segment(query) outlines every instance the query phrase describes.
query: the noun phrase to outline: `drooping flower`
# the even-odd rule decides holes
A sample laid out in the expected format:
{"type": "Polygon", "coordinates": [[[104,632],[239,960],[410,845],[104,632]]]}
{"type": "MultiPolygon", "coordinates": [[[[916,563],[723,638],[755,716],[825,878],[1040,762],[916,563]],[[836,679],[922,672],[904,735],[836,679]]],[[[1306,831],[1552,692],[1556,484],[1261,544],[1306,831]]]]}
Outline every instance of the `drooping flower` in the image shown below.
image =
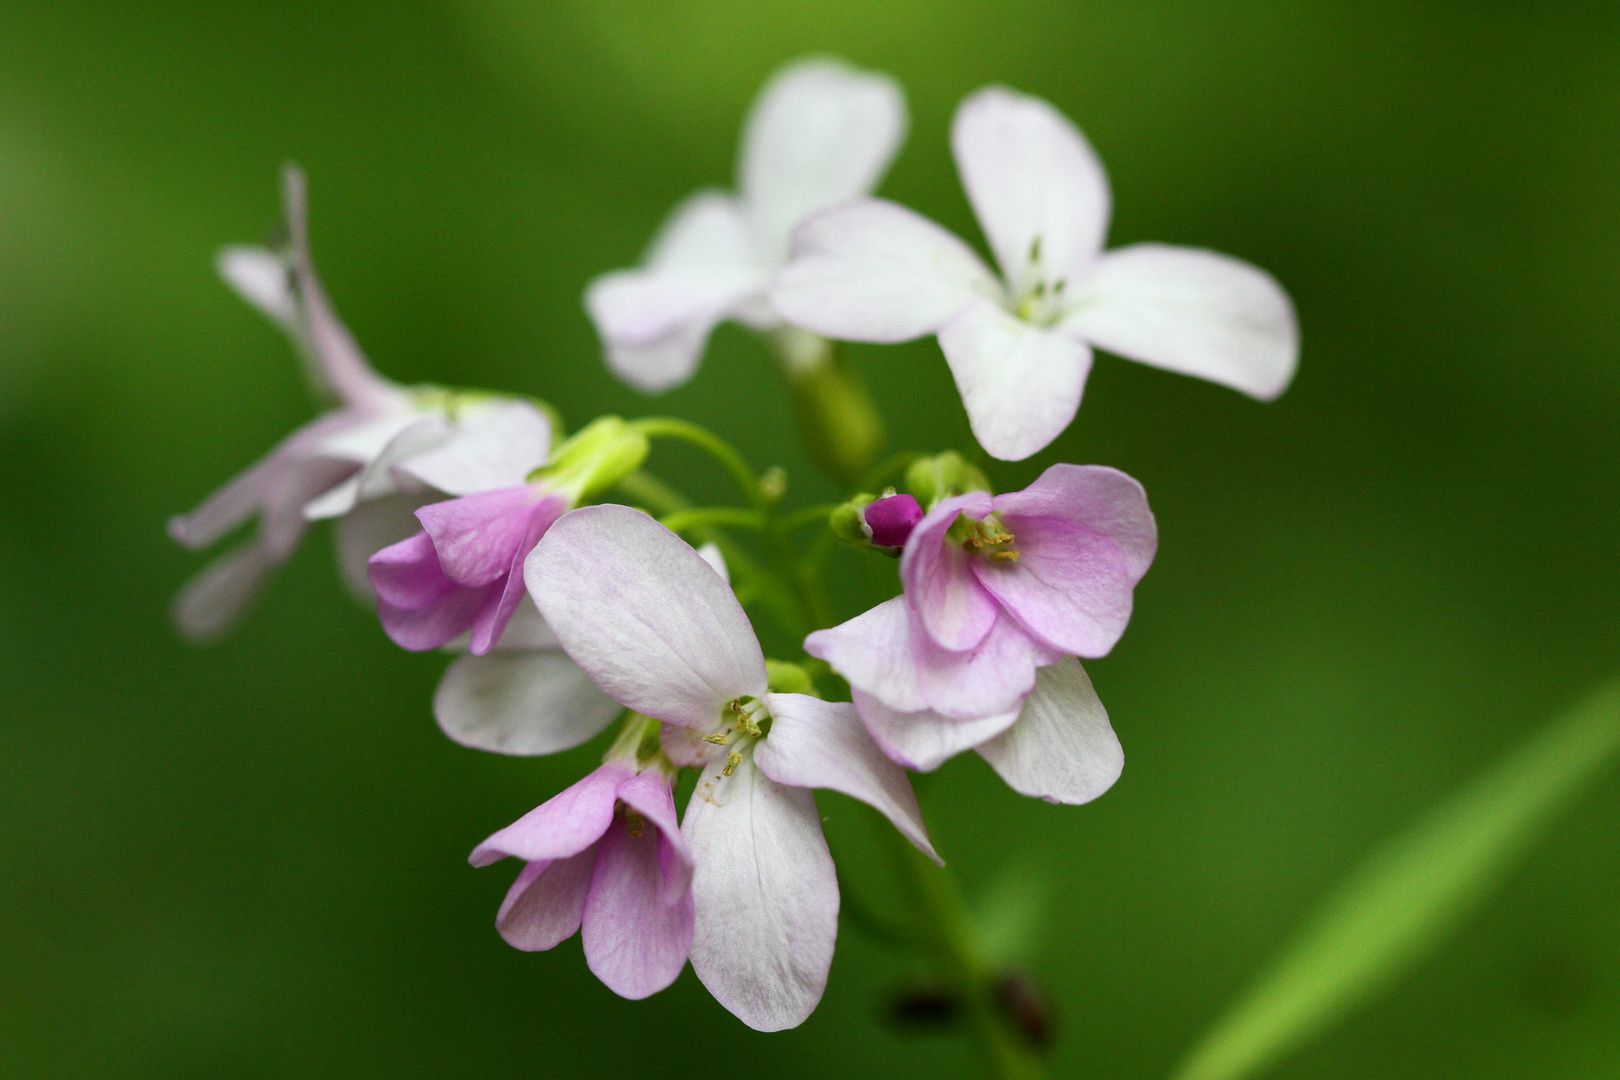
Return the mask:
{"type": "Polygon", "coordinates": [[[811,788],[830,788],[866,802],[886,815],[917,848],[933,855],[905,773],[886,758],[862,728],[851,705],[770,689],[765,661],[747,618],[727,584],[685,543],[642,512],[605,504],[576,510],[555,523],[527,561],[528,588],[564,648],[611,699],[663,723],[666,753],[703,771],[681,827],[694,862],[692,889],[696,912],[691,958],[695,972],[718,1001],[753,1028],[770,1031],[797,1025],[815,1008],[825,986],[837,930],[838,885],[811,788]]]}
{"type": "MultiPolygon", "coordinates": [[[[418,501],[429,492],[461,494],[518,482],[544,458],[549,427],[543,415],[528,403],[396,386],[375,374],[327,300],[308,254],[303,176],[291,167],[283,176],[287,249],[229,248],[220,257],[220,273],[242,296],[283,328],[307,358],[316,387],[337,406],[302,428],[188,514],[170,520],[173,539],[190,548],[207,547],[252,519],[258,519],[257,534],[207,567],[183,588],[173,608],[178,627],[189,636],[203,641],[224,634],[245,612],[272,570],[290,557],[313,519],[340,518],[339,552],[365,555],[398,537],[402,495],[418,501]]],[[[346,565],[350,580],[364,577],[346,565]]]]}
{"type": "Polygon", "coordinates": [[[621,379],[647,392],[663,391],[686,381],[695,372],[710,332],[721,321],[735,320],[761,332],[776,329],[782,322],[765,299],[766,285],[787,256],[790,231],[809,214],[870,192],[885,172],[904,134],[906,122],[902,93],[890,79],[822,57],[798,62],[779,71],[764,87],[746,122],[738,171],[738,194],[709,190],[698,192],[677,206],[660,229],[641,267],[602,275],[588,286],[585,305],[604,343],[608,365],[621,379]]]}
{"type": "Polygon", "coordinates": [[[642,999],[670,985],[685,965],[694,939],[693,860],[676,820],[669,769],[639,763],[634,745],[614,755],[593,773],[479,844],[468,860],[478,868],[511,856],[527,861],[499,909],[496,927],[509,944],[526,951],[544,951],[580,932],[588,967],[605,985],[625,998],[642,999]]]}
{"type": "Polygon", "coordinates": [[[1102,251],[1110,213],[1110,192],[1101,164],[1078,130],[1046,102],[995,86],[968,97],[956,114],[951,143],[964,187],[1001,272],[998,280],[969,246],[934,223],[894,203],[871,199],[836,207],[806,221],[794,234],[792,259],[769,293],[772,304],[789,322],[834,339],[893,343],[936,334],[979,442],[994,457],[1018,461],[1046,447],[1075,418],[1095,346],[1147,364],[1209,380],[1269,401],[1287,388],[1297,364],[1297,327],[1289,297],[1270,276],[1250,264],[1206,250],[1151,243],[1102,251]]]}
{"type": "Polygon", "coordinates": [[[829,664],[850,683],[860,719],[883,750],[898,763],[927,771],[963,750],[978,748],[1016,790],[1059,801],[1082,801],[1096,795],[1097,749],[1112,738],[1041,739],[1066,711],[1076,716],[1076,733],[1108,725],[1084,672],[1067,657],[1099,657],[1111,650],[1129,622],[1134,587],[1146,572],[1156,550],[1156,528],[1139,483],[1109,467],[1053,465],[1025,490],[993,496],[981,490],[943,499],[909,532],[901,559],[902,594],[838,626],[809,635],[804,649],[829,664]],[[1041,751],[1026,751],[1032,738],[1041,751]]]}

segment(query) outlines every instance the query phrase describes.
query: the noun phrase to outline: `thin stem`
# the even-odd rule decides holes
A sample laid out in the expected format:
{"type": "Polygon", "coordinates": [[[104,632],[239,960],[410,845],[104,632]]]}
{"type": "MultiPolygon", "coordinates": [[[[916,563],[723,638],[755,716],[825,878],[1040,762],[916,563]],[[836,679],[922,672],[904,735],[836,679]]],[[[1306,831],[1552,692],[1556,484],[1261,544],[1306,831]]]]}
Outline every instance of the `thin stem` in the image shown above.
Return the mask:
{"type": "Polygon", "coordinates": [[[726,527],[761,530],[765,525],[757,512],[740,508],[724,507],[709,507],[677,511],[663,515],[660,520],[665,527],[677,533],[707,529],[711,527],[726,527]]]}
{"type": "Polygon", "coordinates": [[[884,480],[901,472],[924,455],[918,451],[904,451],[891,456],[869,470],[861,479],[858,491],[869,492],[879,488],[884,480]]]}
{"type": "Polygon", "coordinates": [[[782,517],[782,528],[789,533],[811,525],[826,524],[827,520],[840,504],[818,504],[803,508],[782,517]]]}
{"type": "Polygon", "coordinates": [[[1006,1080],[1038,1080],[1045,1076],[1045,1068],[1023,1034],[1015,1028],[996,998],[995,972],[981,952],[955,881],[949,872],[930,863],[897,832],[884,827],[881,831],[910,900],[912,911],[922,927],[924,943],[940,972],[961,996],[973,1035],[993,1076],[1006,1080]]]}
{"type": "Polygon", "coordinates": [[[649,439],[664,438],[685,442],[708,455],[725,469],[749,502],[762,510],[769,503],[757,476],[739,452],[726,441],[700,425],[674,417],[652,417],[634,421],[632,426],[649,439]]]}

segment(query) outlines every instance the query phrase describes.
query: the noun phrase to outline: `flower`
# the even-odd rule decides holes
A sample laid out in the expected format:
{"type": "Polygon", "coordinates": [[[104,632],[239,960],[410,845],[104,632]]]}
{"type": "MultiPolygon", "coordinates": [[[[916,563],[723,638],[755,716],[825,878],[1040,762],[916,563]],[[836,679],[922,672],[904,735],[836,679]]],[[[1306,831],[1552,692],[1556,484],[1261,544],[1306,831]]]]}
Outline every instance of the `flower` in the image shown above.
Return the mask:
{"type": "MultiPolygon", "coordinates": [[[[288,249],[229,248],[220,255],[220,273],[242,296],[284,328],[309,361],[317,388],[337,401],[336,407],[297,431],[190,513],[170,520],[170,536],[189,549],[209,546],[251,519],[258,518],[258,534],[217,560],[184,586],[173,608],[178,627],[189,637],[204,641],[222,635],[243,615],[272,570],[290,557],[312,520],[340,517],[339,551],[363,556],[400,535],[401,494],[417,501],[427,491],[461,494],[517,482],[544,458],[549,425],[533,405],[488,396],[402,388],[375,374],[326,299],[308,254],[303,176],[290,167],[283,178],[288,249]]],[[[364,578],[346,563],[349,580],[364,578]]]]}
{"type": "Polygon", "coordinates": [[[686,382],[695,371],[710,332],[720,321],[735,320],[761,331],[775,330],[782,322],[764,298],[768,282],[787,256],[789,233],[809,214],[872,191],[895,154],[907,124],[902,93],[890,79],[827,58],[802,60],[779,71],[762,90],[746,122],[738,174],[739,195],[706,189],[680,203],[661,227],[641,267],[595,278],[586,291],[585,306],[603,341],[609,366],[622,380],[651,393],[686,382]]]}
{"type": "Polygon", "coordinates": [[[1044,448],[1068,426],[1078,409],[1094,346],[1161,368],[1204,378],[1268,401],[1282,393],[1297,363],[1297,327],[1289,297],[1271,277],[1251,265],[1211,251],[1144,243],[1102,252],[1111,200],[1103,167],[1080,133],[1047,102],[993,86],[968,97],[955,116],[951,143],[963,184],[1002,273],[999,280],[967,245],[929,220],[891,202],[867,199],[811,217],[794,233],[792,258],[769,292],[771,303],[789,322],[831,338],[894,343],[935,333],[956,382],[975,436],[988,454],[1018,461],[1044,448]]]}
{"type": "Polygon", "coordinates": [[[895,762],[928,771],[961,751],[976,747],[1018,791],[1058,801],[1083,801],[1096,796],[1097,752],[1117,752],[1103,712],[1085,675],[1068,657],[1100,657],[1112,649],[1129,621],[1134,587],[1147,571],[1156,549],[1156,526],[1139,483],[1106,466],[1052,465],[1024,491],[993,495],[980,491],[944,498],[911,530],[900,559],[904,594],[805,640],[805,650],[829,664],[850,683],[859,716],[874,739],[895,762]],[[1073,731],[1062,732],[1065,714],[1075,718],[1073,731]]]}
{"type": "Polygon", "coordinates": [[[568,654],[614,701],[664,724],[664,748],[678,763],[703,769],[681,826],[692,857],[695,922],[691,959],[696,974],[719,1002],[756,1030],[776,1030],[798,1025],[813,1011],[825,987],[837,930],[838,884],[810,788],[829,788],[864,801],[886,815],[916,847],[933,856],[909,782],[866,735],[850,704],[771,690],[763,654],[746,616],[725,581],[689,546],[644,513],[625,507],[602,504],[573,511],[553,525],[526,562],[528,590],[568,654]]]}
{"type": "Polygon", "coordinates": [[[657,767],[640,768],[633,753],[613,756],[585,778],[478,845],[468,860],[478,868],[512,856],[528,862],[507,894],[497,916],[497,928],[508,943],[525,951],[546,951],[580,931],[588,967],[608,987],[625,998],[641,999],[670,985],[684,966],[693,943],[693,858],[677,824],[669,772],[657,767]]]}

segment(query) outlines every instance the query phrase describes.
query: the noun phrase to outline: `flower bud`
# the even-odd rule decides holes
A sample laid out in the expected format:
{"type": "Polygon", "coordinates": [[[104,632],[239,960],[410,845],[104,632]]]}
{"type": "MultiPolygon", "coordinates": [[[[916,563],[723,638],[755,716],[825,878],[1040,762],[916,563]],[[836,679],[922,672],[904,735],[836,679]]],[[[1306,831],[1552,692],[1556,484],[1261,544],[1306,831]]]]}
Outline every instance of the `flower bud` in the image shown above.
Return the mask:
{"type": "Polygon", "coordinates": [[[829,528],[839,539],[856,546],[865,547],[871,543],[871,530],[864,520],[865,508],[874,501],[874,495],[862,494],[837,507],[829,517],[829,528]]]}
{"type": "Polygon", "coordinates": [[[965,492],[990,490],[987,478],[981,470],[968,462],[957,452],[949,451],[934,456],[920,459],[911,465],[906,474],[906,486],[924,508],[931,508],[940,501],[965,492]]]}
{"type": "Polygon", "coordinates": [[[903,547],[912,530],[923,517],[924,513],[917,499],[909,494],[891,494],[871,502],[864,510],[863,517],[871,542],[876,545],[891,548],[903,547]]]}

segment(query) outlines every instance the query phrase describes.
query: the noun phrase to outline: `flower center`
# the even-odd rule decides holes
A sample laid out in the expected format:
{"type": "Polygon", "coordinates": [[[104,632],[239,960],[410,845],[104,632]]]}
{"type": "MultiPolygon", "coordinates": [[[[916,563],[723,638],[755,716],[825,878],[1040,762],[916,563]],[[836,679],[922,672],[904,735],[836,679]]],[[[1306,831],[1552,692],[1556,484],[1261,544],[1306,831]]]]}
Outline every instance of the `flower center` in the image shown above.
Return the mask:
{"type": "Polygon", "coordinates": [[[745,753],[751,752],[753,745],[768,733],[771,717],[763,702],[750,695],[744,695],[727,703],[722,713],[721,722],[715,730],[703,737],[703,741],[728,750],[727,758],[722,770],[722,776],[730,777],[742,763],[745,753]]]}
{"type": "Polygon", "coordinates": [[[1036,236],[1031,243],[1025,272],[1018,276],[1021,285],[1009,287],[1009,304],[1014,315],[1024,322],[1043,327],[1054,325],[1062,316],[1064,309],[1064,294],[1067,284],[1066,278],[1056,276],[1042,264],[1042,246],[1040,236],[1036,236]]]}
{"type": "Polygon", "coordinates": [[[963,549],[971,555],[982,557],[993,563],[1017,563],[1020,557],[1014,536],[1004,525],[996,515],[990,514],[985,519],[976,521],[963,517],[959,518],[948,533],[948,539],[959,543],[963,549]]]}

